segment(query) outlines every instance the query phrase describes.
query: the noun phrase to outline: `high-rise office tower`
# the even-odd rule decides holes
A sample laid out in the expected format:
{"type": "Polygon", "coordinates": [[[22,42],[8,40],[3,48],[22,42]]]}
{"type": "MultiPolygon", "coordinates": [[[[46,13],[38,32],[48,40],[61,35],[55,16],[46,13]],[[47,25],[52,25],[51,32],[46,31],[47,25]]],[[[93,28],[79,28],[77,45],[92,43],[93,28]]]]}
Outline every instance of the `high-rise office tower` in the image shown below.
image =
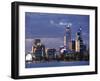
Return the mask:
{"type": "Polygon", "coordinates": [[[64,48],[65,46],[67,50],[71,50],[72,48],[71,35],[71,28],[70,27],[66,27],[64,37],[64,48]]]}
{"type": "Polygon", "coordinates": [[[83,44],[82,33],[82,29],[81,26],[76,34],[76,39],[75,43],[76,47],[75,50],[76,48],[76,52],[81,52],[83,49],[83,44]]]}
{"type": "Polygon", "coordinates": [[[73,38],[72,43],[72,50],[75,51],[75,40],[73,38]]]}
{"type": "Polygon", "coordinates": [[[32,52],[35,56],[35,57],[40,59],[41,58],[45,56],[45,45],[42,44],[40,39],[35,39],[34,43],[32,47],[32,52]]]}

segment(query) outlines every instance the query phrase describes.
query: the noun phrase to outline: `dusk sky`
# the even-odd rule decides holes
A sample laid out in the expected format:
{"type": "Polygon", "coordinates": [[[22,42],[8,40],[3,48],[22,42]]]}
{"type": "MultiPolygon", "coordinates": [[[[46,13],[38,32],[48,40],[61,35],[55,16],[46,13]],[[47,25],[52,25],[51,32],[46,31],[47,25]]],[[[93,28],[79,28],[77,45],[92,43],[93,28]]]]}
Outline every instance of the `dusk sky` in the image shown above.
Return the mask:
{"type": "MultiPolygon", "coordinates": [[[[88,44],[89,40],[89,16],[87,15],[78,15],[66,14],[62,14],[46,13],[39,13],[29,12],[25,12],[25,32],[26,44],[27,42],[26,47],[29,43],[28,44],[29,39],[31,39],[40,38],[44,40],[45,41],[47,41],[48,37],[51,41],[52,38],[52,40],[56,40],[56,42],[60,40],[63,42],[64,32],[65,32],[65,28],[69,23],[71,27],[72,39],[75,39],[76,35],[76,33],[80,27],[81,25],[82,31],[82,37],[84,42],[88,44]]],[[[62,44],[61,41],[60,43],[62,44]]]]}

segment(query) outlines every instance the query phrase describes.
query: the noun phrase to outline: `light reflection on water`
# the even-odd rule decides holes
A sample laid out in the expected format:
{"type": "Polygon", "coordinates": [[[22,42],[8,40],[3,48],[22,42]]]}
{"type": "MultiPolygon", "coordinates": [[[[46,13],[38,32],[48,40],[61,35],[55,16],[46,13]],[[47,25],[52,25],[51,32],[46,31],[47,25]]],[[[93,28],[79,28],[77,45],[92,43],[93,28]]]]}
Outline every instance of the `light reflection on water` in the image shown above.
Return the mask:
{"type": "Polygon", "coordinates": [[[66,66],[78,66],[89,65],[89,61],[81,61],[69,62],[59,61],[61,62],[53,61],[52,62],[38,63],[26,63],[26,68],[31,68],[44,67],[53,67],[66,66]]]}

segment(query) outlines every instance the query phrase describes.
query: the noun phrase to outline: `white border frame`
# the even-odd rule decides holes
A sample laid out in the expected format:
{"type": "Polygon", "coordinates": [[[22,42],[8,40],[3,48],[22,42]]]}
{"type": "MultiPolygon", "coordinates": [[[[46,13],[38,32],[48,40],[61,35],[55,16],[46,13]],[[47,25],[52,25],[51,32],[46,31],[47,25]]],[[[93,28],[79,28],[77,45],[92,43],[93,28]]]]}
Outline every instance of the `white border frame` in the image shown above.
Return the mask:
{"type": "Polygon", "coordinates": [[[95,10],[82,9],[68,8],[62,8],[48,7],[32,6],[28,6],[20,5],[19,8],[19,40],[20,38],[19,43],[19,74],[20,76],[31,75],[36,75],[49,74],[53,74],[57,73],[55,74],[62,73],[69,73],[84,72],[95,71],[95,47],[94,49],[95,45],[95,10]],[[92,40],[88,42],[90,42],[89,46],[90,44],[90,65],[86,66],[75,66],[71,67],[65,66],[67,67],[63,66],[65,67],[52,67],[52,68],[50,67],[46,68],[48,67],[44,68],[34,68],[26,69],[25,66],[25,12],[35,12],[48,13],[52,13],[67,14],[73,14],[86,15],[90,15],[90,34],[89,32],[90,36],[90,40],[92,40]]]}

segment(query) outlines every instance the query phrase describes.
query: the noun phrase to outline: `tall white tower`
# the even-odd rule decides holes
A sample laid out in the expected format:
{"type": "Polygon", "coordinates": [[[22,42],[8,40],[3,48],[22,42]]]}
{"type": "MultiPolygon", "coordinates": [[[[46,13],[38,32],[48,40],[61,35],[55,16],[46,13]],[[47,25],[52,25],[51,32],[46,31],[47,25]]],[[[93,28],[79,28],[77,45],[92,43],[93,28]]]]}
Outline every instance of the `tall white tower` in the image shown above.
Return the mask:
{"type": "Polygon", "coordinates": [[[71,50],[72,48],[71,35],[71,28],[70,27],[66,27],[64,37],[64,47],[66,47],[66,49],[71,50]]]}

